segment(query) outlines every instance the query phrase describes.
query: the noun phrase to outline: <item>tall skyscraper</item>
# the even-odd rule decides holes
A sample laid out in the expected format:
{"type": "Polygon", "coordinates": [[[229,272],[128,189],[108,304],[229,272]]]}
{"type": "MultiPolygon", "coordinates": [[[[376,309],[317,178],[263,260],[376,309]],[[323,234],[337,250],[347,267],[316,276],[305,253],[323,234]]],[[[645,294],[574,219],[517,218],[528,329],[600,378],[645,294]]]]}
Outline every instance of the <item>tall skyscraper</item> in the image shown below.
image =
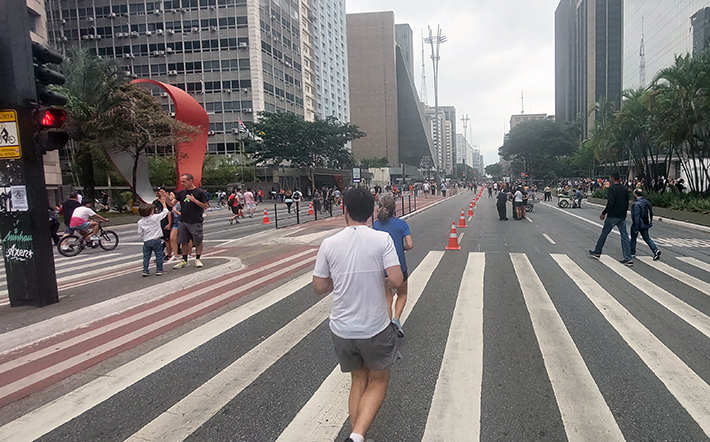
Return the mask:
{"type": "Polygon", "coordinates": [[[436,156],[433,150],[433,143],[424,118],[424,108],[420,101],[401,48],[396,41],[394,13],[390,12],[347,14],[347,37],[351,120],[368,136],[352,141],[352,153],[356,160],[379,158],[385,157],[391,166],[407,165],[418,167],[424,157],[431,157],[436,167],[436,156]]]}
{"type": "Polygon", "coordinates": [[[621,98],[622,80],[623,19],[624,15],[623,0],[561,0],[555,13],[556,83],[556,121],[572,121],[579,117],[587,131],[594,127],[595,113],[591,112],[595,103],[602,99],[610,101],[619,107],[621,98]]]}
{"type": "Polygon", "coordinates": [[[404,63],[407,68],[411,78],[414,79],[414,52],[413,32],[409,24],[395,24],[395,39],[397,44],[401,50],[404,63]]]}
{"type": "MultiPolygon", "coordinates": [[[[347,120],[347,69],[345,53],[344,0],[200,0],[172,0],[132,4],[125,0],[95,0],[89,4],[82,0],[47,0],[50,41],[61,47],[73,45],[88,49],[99,56],[116,58],[123,64],[127,77],[148,77],[183,88],[204,107],[210,118],[208,153],[238,153],[237,133],[239,120],[252,121],[259,111],[290,112],[312,119],[317,115],[332,115],[347,120]],[[317,100],[323,100],[320,109],[317,100]]],[[[164,107],[169,111],[172,106],[167,97],[162,97],[164,107]]]]}
{"type": "Polygon", "coordinates": [[[710,34],[708,4],[707,0],[666,0],[662,3],[650,0],[625,0],[624,5],[624,26],[623,89],[633,89],[650,85],[659,71],[673,64],[676,56],[688,54],[696,54],[706,48],[710,34]],[[640,44],[643,37],[646,75],[645,84],[641,84],[639,72],[640,66],[640,44]]]}

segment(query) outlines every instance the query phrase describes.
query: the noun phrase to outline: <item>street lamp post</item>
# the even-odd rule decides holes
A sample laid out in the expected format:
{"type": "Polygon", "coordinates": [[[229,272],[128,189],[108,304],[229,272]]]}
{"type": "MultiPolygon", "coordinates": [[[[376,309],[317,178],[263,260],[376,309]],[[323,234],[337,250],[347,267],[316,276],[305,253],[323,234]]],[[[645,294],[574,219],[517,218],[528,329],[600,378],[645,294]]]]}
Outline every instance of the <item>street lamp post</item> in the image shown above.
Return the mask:
{"type": "Polygon", "coordinates": [[[437,30],[437,35],[433,36],[431,27],[429,27],[429,37],[425,38],[425,42],[430,44],[432,53],[431,57],[433,65],[434,85],[435,107],[435,114],[434,137],[435,147],[437,151],[437,155],[439,160],[439,167],[442,168],[443,159],[442,150],[440,144],[440,133],[438,109],[438,72],[439,52],[440,44],[447,41],[446,37],[441,35],[441,29],[438,25],[437,30]]]}

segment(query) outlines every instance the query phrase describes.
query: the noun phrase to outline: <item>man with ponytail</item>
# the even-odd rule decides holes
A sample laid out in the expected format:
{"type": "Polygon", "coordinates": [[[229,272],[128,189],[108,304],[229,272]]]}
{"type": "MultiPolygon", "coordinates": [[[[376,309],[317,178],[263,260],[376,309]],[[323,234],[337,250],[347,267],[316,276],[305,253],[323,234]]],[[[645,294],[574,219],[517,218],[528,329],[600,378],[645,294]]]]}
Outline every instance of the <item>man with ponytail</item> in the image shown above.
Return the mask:
{"type": "Polygon", "coordinates": [[[394,312],[392,312],[393,296],[393,290],[387,290],[386,292],[388,303],[388,313],[392,322],[395,326],[399,337],[403,337],[404,333],[400,322],[400,318],[407,300],[407,284],[408,274],[406,261],[404,251],[409,250],[413,248],[413,242],[409,227],[406,221],[395,217],[396,205],[394,198],[389,194],[379,200],[379,210],[377,216],[378,220],[374,224],[373,228],[380,231],[387,232],[393,240],[398,256],[403,277],[403,284],[396,288],[397,299],[394,308],[394,312]]]}

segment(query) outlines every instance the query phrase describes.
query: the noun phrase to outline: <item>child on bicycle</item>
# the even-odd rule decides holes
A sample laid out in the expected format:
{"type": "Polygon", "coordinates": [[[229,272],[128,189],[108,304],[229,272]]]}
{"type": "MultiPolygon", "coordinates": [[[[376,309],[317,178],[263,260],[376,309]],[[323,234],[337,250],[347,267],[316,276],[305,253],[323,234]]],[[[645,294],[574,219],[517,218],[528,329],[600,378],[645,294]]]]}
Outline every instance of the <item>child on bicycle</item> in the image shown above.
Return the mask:
{"type": "Polygon", "coordinates": [[[160,213],[155,214],[155,205],[151,204],[143,204],[139,207],[138,211],[141,218],[138,222],[138,232],[142,237],[144,242],[143,247],[143,269],[142,276],[145,277],[149,276],[149,266],[151,255],[154,253],[156,257],[156,276],[161,276],[164,274],[163,265],[164,258],[163,253],[163,247],[161,239],[163,236],[163,230],[161,225],[161,221],[168,216],[169,211],[166,204],[167,198],[167,194],[164,189],[160,189],[159,194],[159,201],[162,203],[163,209],[160,213]]]}

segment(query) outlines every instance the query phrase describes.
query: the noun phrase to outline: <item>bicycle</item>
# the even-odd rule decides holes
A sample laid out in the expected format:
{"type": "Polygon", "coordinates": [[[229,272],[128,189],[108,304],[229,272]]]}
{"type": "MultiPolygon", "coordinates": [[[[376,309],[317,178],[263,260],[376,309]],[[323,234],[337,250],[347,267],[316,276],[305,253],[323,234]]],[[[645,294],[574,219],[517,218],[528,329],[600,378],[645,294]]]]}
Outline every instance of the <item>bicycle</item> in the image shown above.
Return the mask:
{"type": "Polygon", "coordinates": [[[62,237],[58,243],[57,248],[60,254],[67,257],[72,257],[78,255],[86,247],[94,248],[99,247],[107,251],[113,250],[117,247],[119,240],[118,235],[114,232],[110,230],[104,230],[100,221],[99,224],[99,230],[97,233],[98,240],[91,240],[91,235],[84,236],[80,234],[78,235],[74,234],[74,228],[71,233],[62,237]]]}

